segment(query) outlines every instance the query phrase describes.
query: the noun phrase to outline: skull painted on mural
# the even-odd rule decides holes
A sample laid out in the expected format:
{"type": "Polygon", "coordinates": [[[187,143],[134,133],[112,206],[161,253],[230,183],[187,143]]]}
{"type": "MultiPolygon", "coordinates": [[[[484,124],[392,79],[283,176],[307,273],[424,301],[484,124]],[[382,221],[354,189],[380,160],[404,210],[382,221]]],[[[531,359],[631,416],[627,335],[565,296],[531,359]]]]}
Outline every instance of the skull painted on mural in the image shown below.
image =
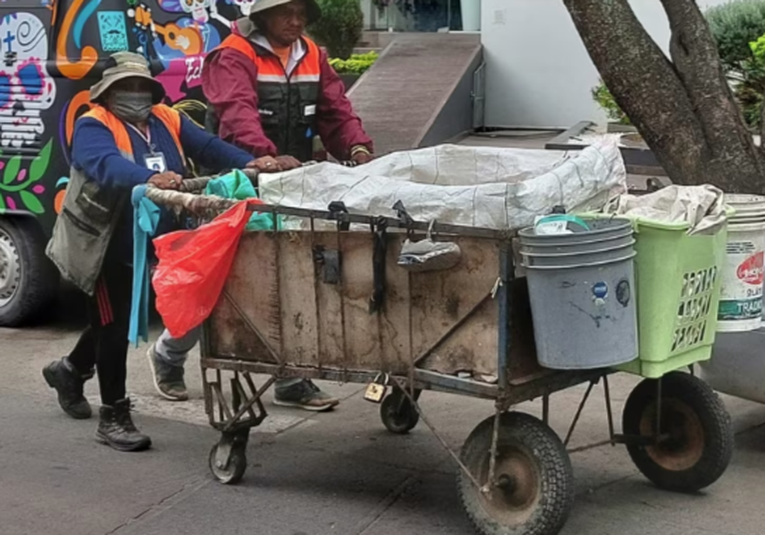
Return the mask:
{"type": "Polygon", "coordinates": [[[51,107],[55,99],[56,89],[53,79],[47,73],[45,62],[48,52],[48,38],[46,30],[40,19],[31,13],[18,12],[5,16],[0,22],[0,41],[5,61],[0,63],[0,121],[2,125],[2,146],[20,147],[41,142],[44,126],[41,113],[51,107]]]}
{"type": "Polygon", "coordinates": [[[234,0],[234,4],[238,7],[240,11],[243,16],[250,16],[251,10],[257,2],[259,0],[234,0]]]}
{"type": "Polygon", "coordinates": [[[198,23],[205,24],[209,21],[209,15],[208,10],[214,9],[215,0],[180,0],[181,7],[184,12],[190,14],[194,21],[198,23]]]}

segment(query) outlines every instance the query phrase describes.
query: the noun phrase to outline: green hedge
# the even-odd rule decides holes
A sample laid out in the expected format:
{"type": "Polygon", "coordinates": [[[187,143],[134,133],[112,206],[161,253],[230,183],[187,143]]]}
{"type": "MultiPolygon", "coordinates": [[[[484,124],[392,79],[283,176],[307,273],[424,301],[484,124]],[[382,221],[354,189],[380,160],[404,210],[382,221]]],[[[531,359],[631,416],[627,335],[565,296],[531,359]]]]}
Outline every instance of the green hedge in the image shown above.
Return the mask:
{"type": "Polygon", "coordinates": [[[713,35],[717,43],[719,54],[723,62],[728,69],[740,69],[742,63],[752,58],[750,43],[756,41],[765,34],[765,0],[738,0],[729,3],[711,8],[705,14],[713,35]]]}
{"type": "Polygon", "coordinates": [[[367,71],[377,59],[379,56],[375,51],[364,54],[355,54],[345,60],[338,58],[334,58],[330,59],[330,64],[338,74],[356,74],[360,75],[367,71]]]}

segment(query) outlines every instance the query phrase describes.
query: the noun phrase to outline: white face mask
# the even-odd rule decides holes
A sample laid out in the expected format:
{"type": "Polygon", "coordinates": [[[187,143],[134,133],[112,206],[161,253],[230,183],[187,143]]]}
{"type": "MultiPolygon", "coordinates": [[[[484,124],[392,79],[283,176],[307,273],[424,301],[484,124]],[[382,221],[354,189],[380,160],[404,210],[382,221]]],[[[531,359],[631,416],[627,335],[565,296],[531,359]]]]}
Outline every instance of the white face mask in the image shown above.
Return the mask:
{"type": "Polygon", "coordinates": [[[111,112],[121,119],[127,122],[142,122],[147,120],[151,112],[153,105],[153,94],[149,91],[144,91],[140,92],[115,90],[109,97],[109,107],[111,112]]]}

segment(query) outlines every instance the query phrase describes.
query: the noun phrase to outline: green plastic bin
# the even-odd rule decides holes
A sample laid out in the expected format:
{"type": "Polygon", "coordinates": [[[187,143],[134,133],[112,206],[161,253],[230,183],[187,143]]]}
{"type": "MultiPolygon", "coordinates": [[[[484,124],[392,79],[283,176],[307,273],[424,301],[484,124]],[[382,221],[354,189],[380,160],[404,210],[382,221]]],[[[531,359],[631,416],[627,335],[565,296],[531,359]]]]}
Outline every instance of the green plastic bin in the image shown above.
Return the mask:
{"type": "Polygon", "coordinates": [[[721,273],[725,260],[725,248],[727,236],[727,222],[706,234],[688,235],[689,224],[685,223],[664,223],[636,218],[633,222],[635,230],[635,263],[639,341],[639,358],[617,368],[649,378],[658,378],[667,373],[711,358],[716,332],[721,283],[721,273]]]}

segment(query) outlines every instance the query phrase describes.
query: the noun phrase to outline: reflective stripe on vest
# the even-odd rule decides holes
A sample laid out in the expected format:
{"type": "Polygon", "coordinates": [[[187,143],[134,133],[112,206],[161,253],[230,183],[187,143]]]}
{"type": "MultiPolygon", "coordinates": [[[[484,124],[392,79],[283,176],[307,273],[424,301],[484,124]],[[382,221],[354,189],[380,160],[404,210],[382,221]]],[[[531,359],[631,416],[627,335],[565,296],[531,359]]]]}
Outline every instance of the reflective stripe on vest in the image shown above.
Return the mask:
{"type": "MultiPolygon", "coordinates": [[[[128,155],[132,158],[133,154],[132,146],[129,135],[124,123],[103,106],[97,105],[82,116],[96,119],[107,127],[114,136],[116,146],[121,153],[128,155]]],[[[186,159],[185,158],[182,146],[180,141],[181,129],[181,117],[179,112],[165,105],[159,104],[152,107],[152,114],[163,123],[169,132],[178,150],[182,160],[186,159]]]]}
{"type": "MultiPolygon", "coordinates": [[[[219,45],[218,49],[230,48],[239,51],[251,60],[257,68],[257,81],[261,82],[282,83],[287,83],[288,79],[280,59],[274,55],[258,55],[253,44],[246,38],[237,34],[231,34],[219,45]]],[[[318,83],[320,79],[321,68],[319,47],[310,39],[303,37],[303,41],[306,45],[306,54],[292,72],[289,78],[289,82],[293,83],[310,82],[318,83]]]]}

